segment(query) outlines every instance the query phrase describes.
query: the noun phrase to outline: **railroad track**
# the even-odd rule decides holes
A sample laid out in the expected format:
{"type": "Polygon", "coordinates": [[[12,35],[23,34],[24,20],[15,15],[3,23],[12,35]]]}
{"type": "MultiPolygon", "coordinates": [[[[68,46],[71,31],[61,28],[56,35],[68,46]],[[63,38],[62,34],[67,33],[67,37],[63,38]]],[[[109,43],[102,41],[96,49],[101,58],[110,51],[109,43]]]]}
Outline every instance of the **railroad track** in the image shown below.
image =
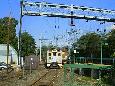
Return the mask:
{"type": "Polygon", "coordinates": [[[3,70],[1,70],[0,73],[0,80],[9,79],[11,77],[10,74],[13,70],[14,69],[8,69],[8,73],[6,69],[3,70]]]}
{"type": "Polygon", "coordinates": [[[59,77],[59,73],[61,73],[61,70],[60,72],[61,69],[48,69],[46,73],[42,75],[39,79],[35,80],[30,86],[53,86],[53,84],[58,77],[59,77]]]}

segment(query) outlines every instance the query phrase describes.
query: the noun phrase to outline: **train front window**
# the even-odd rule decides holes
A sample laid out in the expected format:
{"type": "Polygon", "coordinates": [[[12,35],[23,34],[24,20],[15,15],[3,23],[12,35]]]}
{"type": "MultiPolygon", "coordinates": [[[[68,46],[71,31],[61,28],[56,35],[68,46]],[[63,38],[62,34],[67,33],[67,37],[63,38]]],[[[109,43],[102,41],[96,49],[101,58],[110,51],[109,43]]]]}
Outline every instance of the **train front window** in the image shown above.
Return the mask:
{"type": "Polygon", "coordinates": [[[53,52],[53,56],[56,56],[56,52],[53,52]]]}
{"type": "Polygon", "coordinates": [[[49,53],[49,56],[51,56],[51,53],[49,53]]]}
{"type": "Polygon", "coordinates": [[[58,53],[58,56],[61,56],[61,53],[58,53]]]}

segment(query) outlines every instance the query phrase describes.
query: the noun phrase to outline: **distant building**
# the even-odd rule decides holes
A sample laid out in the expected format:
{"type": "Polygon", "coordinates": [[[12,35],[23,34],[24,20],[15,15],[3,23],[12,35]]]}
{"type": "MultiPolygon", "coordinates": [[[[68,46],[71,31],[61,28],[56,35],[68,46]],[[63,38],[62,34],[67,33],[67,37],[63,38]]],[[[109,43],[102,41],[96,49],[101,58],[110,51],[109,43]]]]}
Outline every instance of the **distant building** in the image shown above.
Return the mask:
{"type": "MultiPolygon", "coordinates": [[[[9,53],[8,64],[17,65],[18,65],[18,56],[17,52],[13,47],[9,45],[9,53]]],[[[0,44],[0,62],[4,62],[7,63],[7,44],[0,44]]]]}

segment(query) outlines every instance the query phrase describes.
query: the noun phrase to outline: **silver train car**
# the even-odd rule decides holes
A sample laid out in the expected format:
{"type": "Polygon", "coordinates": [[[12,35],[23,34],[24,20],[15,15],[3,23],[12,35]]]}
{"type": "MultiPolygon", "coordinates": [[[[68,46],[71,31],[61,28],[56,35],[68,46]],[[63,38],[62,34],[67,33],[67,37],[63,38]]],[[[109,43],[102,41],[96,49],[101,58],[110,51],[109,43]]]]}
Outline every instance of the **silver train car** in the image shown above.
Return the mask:
{"type": "Polygon", "coordinates": [[[63,66],[62,63],[62,50],[52,49],[54,50],[48,50],[47,53],[47,62],[46,60],[47,67],[52,68],[61,68],[63,66]]]}

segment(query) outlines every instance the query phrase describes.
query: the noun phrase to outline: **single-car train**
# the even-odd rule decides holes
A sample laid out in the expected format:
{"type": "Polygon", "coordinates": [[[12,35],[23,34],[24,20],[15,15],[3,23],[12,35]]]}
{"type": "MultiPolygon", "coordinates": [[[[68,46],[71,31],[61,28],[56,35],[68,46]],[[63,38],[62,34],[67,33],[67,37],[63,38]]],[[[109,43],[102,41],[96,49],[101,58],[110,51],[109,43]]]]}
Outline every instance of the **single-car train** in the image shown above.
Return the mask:
{"type": "Polygon", "coordinates": [[[68,56],[67,51],[62,50],[52,49],[53,50],[48,50],[47,53],[47,60],[46,61],[47,67],[52,68],[62,68],[63,64],[65,63],[67,59],[67,54],[68,56]]]}

